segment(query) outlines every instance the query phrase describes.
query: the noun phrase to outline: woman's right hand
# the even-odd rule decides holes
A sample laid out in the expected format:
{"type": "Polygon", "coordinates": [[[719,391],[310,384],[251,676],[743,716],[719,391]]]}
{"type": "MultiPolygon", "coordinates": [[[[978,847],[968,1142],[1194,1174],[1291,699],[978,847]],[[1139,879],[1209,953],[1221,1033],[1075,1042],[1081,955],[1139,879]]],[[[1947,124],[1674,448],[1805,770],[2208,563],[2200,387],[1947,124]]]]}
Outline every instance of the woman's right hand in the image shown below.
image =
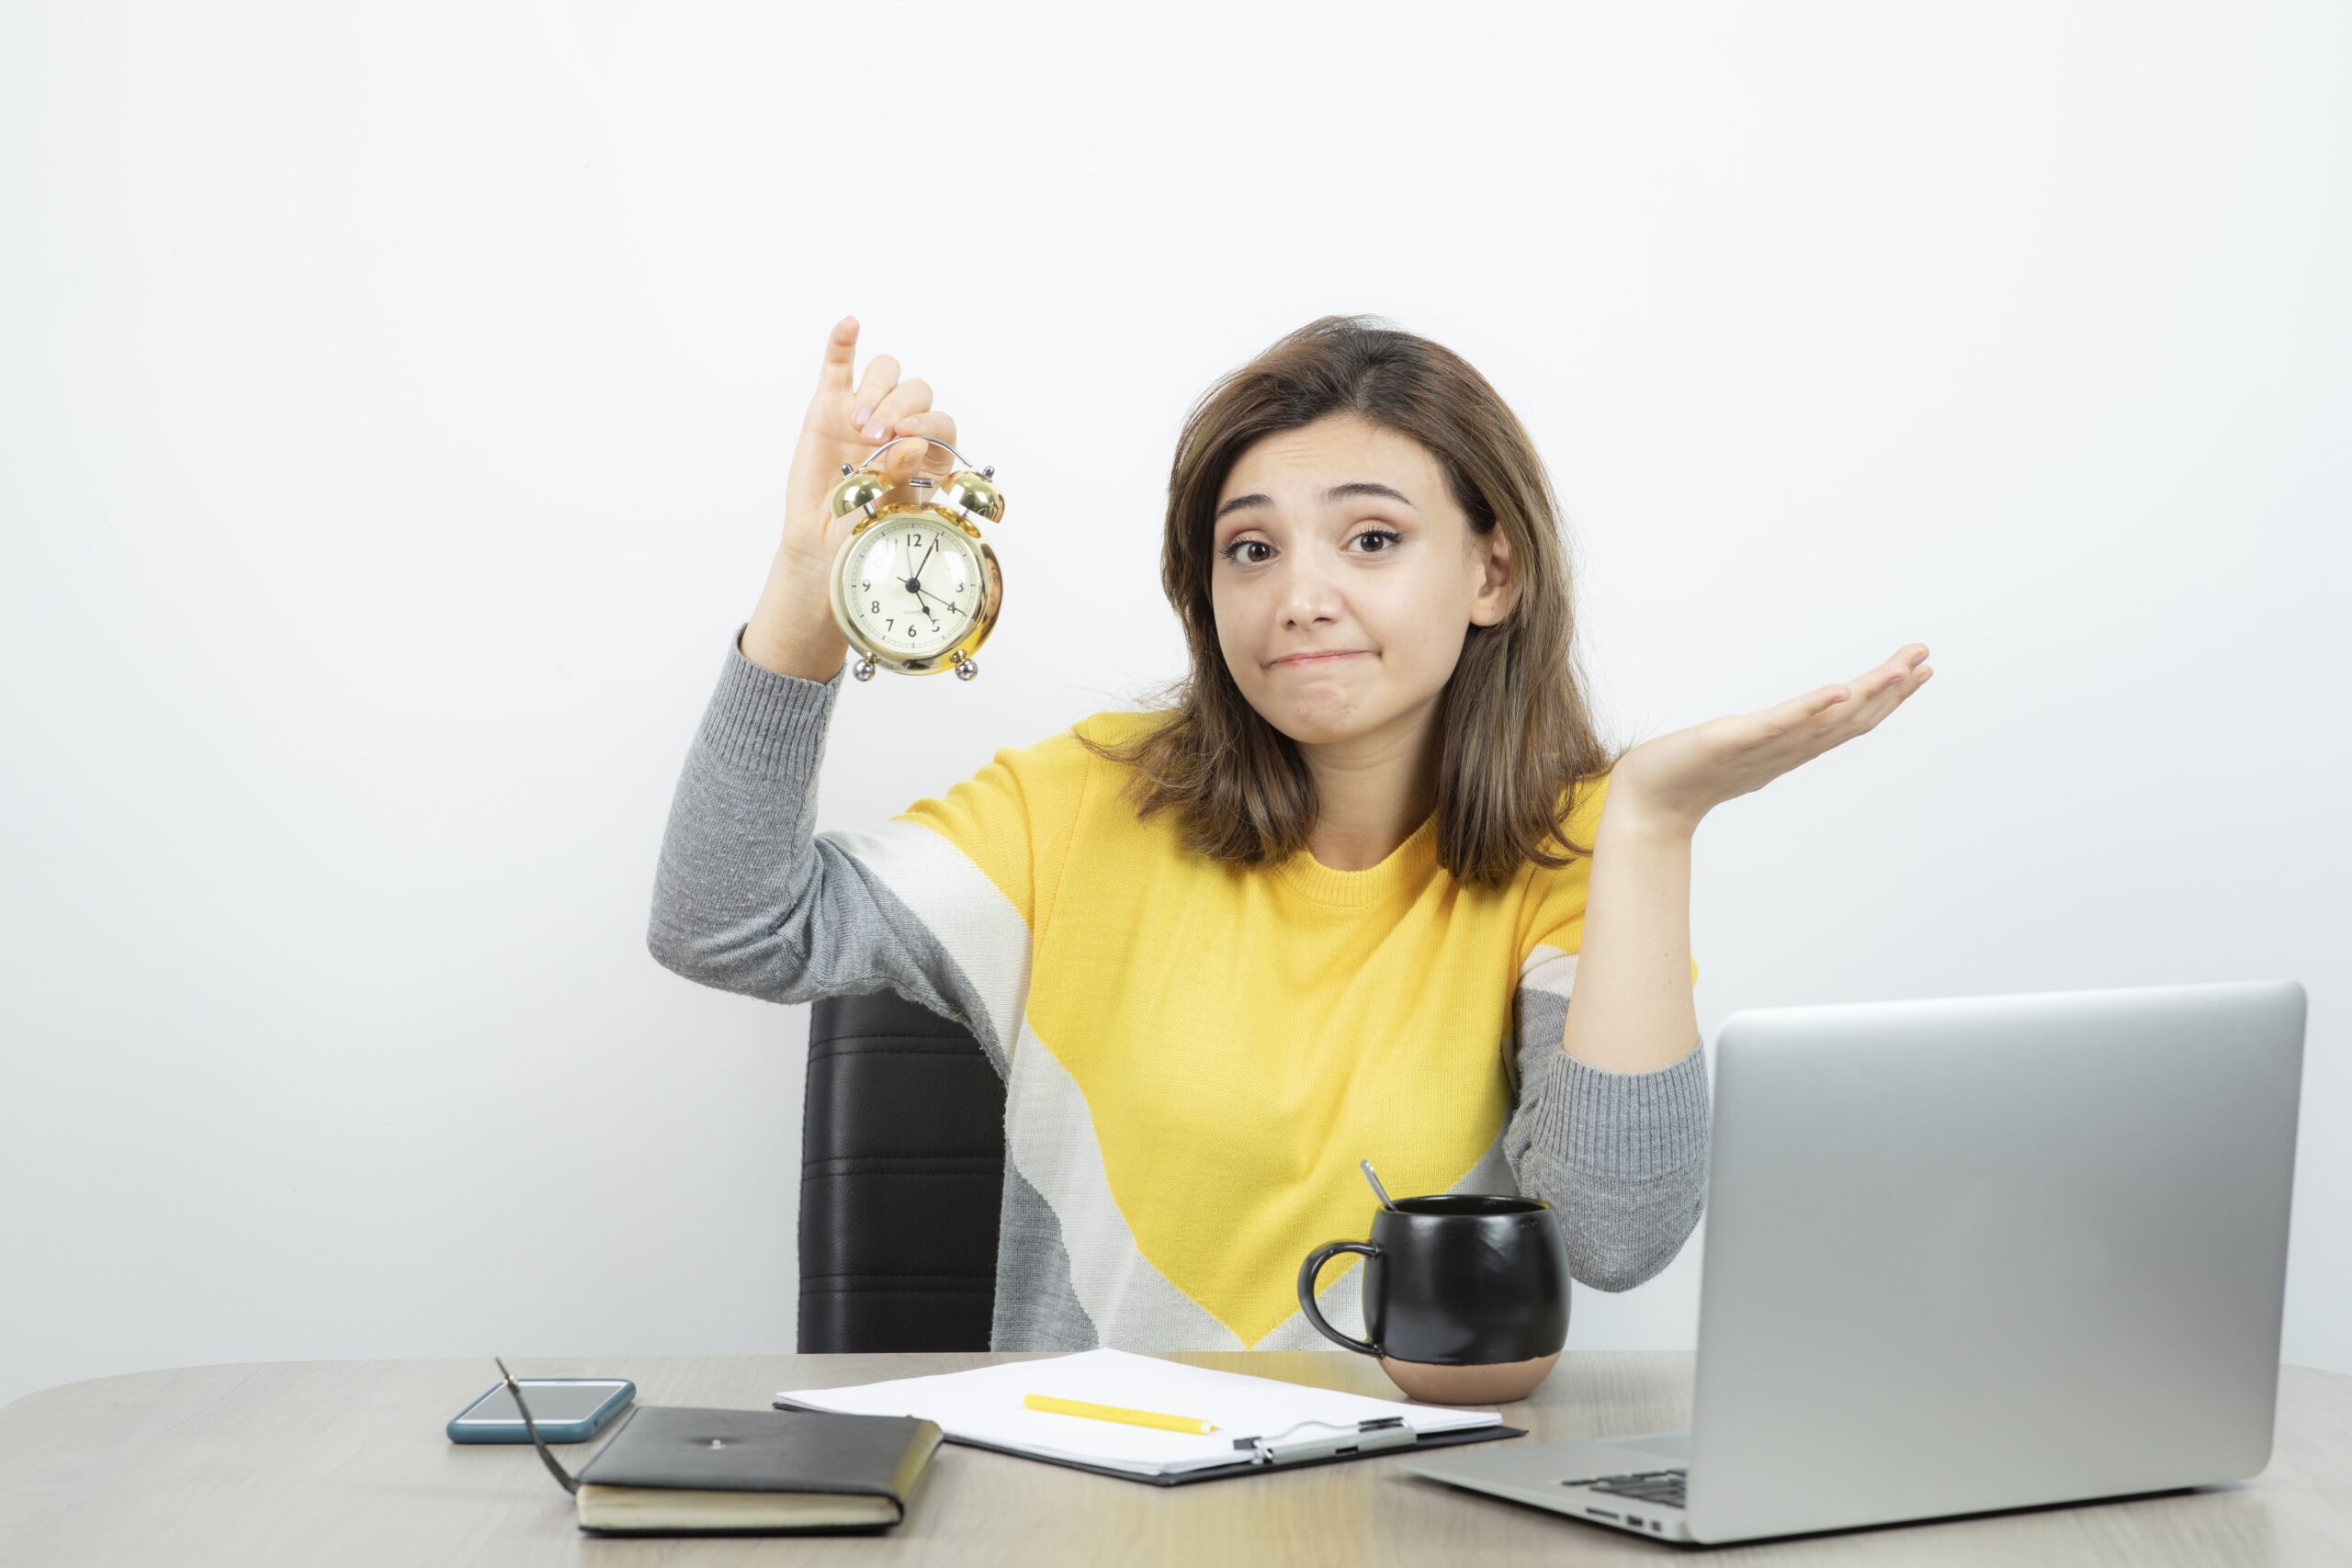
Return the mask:
{"type": "MultiPolygon", "coordinates": [[[[897,358],[876,355],[860,380],[853,382],[858,321],[847,316],[834,325],[827,342],[815,393],[805,417],[787,480],[783,536],[756,604],[737,645],[745,658],[772,671],[820,682],[838,677],[848,645],[831,610],[832,564],[838,548],[862,518],[861,511],[832,516],[830,498],[845,465],[861,466],[878,446],[896,436],[925,436],[952,444],[956,434],[953,417],[931,408],[930,385],[919,379],[901,379],[897,358]]],[[[935,479],[953,470],[949,448],[912,438],[891,447],[874,465],[891,486],[884,501],[912,499],[907,482],[923,474],[935,479]]]]}
{"type": "MultiPolygon", "coordinates": [[[[844,317],[832,327],[824,349],[817,388],[805,417],[787,480],[781,557],[794,569],[820,581],[829,578],[837,547],[862,518],[860,511],[833,517],[829,501],[844,465],[860,466],[884,442],[899,436],[923,436],[953,445],[956,432],[952,415],[932,409],[932,388],[923,379],[901,379],[899,361],[888,354],[870,358],[861,379],[852,380],[859,324],[854,317],[844,317]]],[[[954,469],[955,460],[948,447],[913,439],[901,441],[880,457],[875,466],[898,491],[921,474],[937,480],[954,469]]]]}

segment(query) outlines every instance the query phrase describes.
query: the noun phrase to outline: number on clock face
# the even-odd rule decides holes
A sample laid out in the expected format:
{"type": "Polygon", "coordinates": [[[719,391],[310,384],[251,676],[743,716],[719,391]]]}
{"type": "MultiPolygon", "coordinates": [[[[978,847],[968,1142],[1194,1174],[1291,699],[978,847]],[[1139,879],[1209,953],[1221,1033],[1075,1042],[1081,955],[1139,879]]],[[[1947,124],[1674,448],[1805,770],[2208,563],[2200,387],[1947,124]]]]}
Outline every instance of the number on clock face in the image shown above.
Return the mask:
{"type": "Polygon", "coordinates": [[[934,655],[963,639],[979,612],[984,580],[982,565],[974,543],[962,532],[926,518],[886,523],[870,530],[853,548],[847,566],[852,619],[869,640],[894,652],[917,657],[934,655]]]}

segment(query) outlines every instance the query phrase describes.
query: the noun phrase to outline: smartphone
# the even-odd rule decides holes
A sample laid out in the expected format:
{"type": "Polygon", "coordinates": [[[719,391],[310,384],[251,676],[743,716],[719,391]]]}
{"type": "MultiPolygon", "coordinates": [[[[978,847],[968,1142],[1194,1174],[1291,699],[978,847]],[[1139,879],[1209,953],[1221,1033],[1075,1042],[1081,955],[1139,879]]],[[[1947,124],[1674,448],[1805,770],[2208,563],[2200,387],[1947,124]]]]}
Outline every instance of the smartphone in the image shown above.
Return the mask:
{"type": "MultiPolygon", "coordinates": [[[[540,1438],[548,1443],[582,1441],[596,1432],[634,1397],[635,1386],[630,1380],[611,1378],[517,1378],[540,1438]]],[[[511,1393],[501,1381],[449,1421],[447,1429],[450,1441],[461,1443],[528,1443],[531,1438],[511,1393]]]]}

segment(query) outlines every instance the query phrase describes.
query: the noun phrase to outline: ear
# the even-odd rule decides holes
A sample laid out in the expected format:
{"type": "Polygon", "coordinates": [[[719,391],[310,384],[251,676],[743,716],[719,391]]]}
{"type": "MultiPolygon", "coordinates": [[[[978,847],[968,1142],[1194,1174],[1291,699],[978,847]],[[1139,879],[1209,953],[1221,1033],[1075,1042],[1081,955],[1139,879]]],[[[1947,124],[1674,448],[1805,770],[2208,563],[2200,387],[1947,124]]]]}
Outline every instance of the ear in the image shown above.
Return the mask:
{"type": "Polygon", "coordinates": [[[1506,530],[1499,523],[1485,538],[1472,536],[1478,547],[1474,556],[1474,567],[1480,573],[1470,611],[1472,624],[1492,626],[1505,619],[1517,598],[1518,584],[1506,530]]]}

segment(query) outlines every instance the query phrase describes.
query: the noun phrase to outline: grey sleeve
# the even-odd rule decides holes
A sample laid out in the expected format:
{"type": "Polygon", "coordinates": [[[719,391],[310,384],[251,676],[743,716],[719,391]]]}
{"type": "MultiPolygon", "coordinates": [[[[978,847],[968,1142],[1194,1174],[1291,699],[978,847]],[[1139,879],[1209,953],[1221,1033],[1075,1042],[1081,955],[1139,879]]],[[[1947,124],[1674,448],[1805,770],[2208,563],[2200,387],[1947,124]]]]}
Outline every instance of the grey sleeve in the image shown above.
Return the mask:
{"type": "Polygon", "coordinates": [[[1624,1073],[1594,1067],[1563,1049],[1567,1000],[1553,990],[1521,985],[1517,993],[1515,1102],[1505,1129],[1504,1152],[1523,1194],[1545,1199],[1557,1210],[1575,1280],[1611,1292],[1626,1291],[1652,1278],[1675,1258],[1700,1219],[1703,1205],[1710,1111],[1702,1039],[1679,1061],[1652,1072],[1624,1073]]]}
{"type": "Polygon", "coordinates": [[[989,1012],[960,969],[919,918],[870,868],[835,843],[813,835],[819,771],[830,720],[847,668],[822,683],[769,671],[743,657],[740,624],[677,782],[660,852],[647,938],[649,952],[662,966],[699,984],[779,1003],[805,1003],[824,996],[893,990],[973,1032],[1001,1073],[1004,1064],[989,1012]]]}

